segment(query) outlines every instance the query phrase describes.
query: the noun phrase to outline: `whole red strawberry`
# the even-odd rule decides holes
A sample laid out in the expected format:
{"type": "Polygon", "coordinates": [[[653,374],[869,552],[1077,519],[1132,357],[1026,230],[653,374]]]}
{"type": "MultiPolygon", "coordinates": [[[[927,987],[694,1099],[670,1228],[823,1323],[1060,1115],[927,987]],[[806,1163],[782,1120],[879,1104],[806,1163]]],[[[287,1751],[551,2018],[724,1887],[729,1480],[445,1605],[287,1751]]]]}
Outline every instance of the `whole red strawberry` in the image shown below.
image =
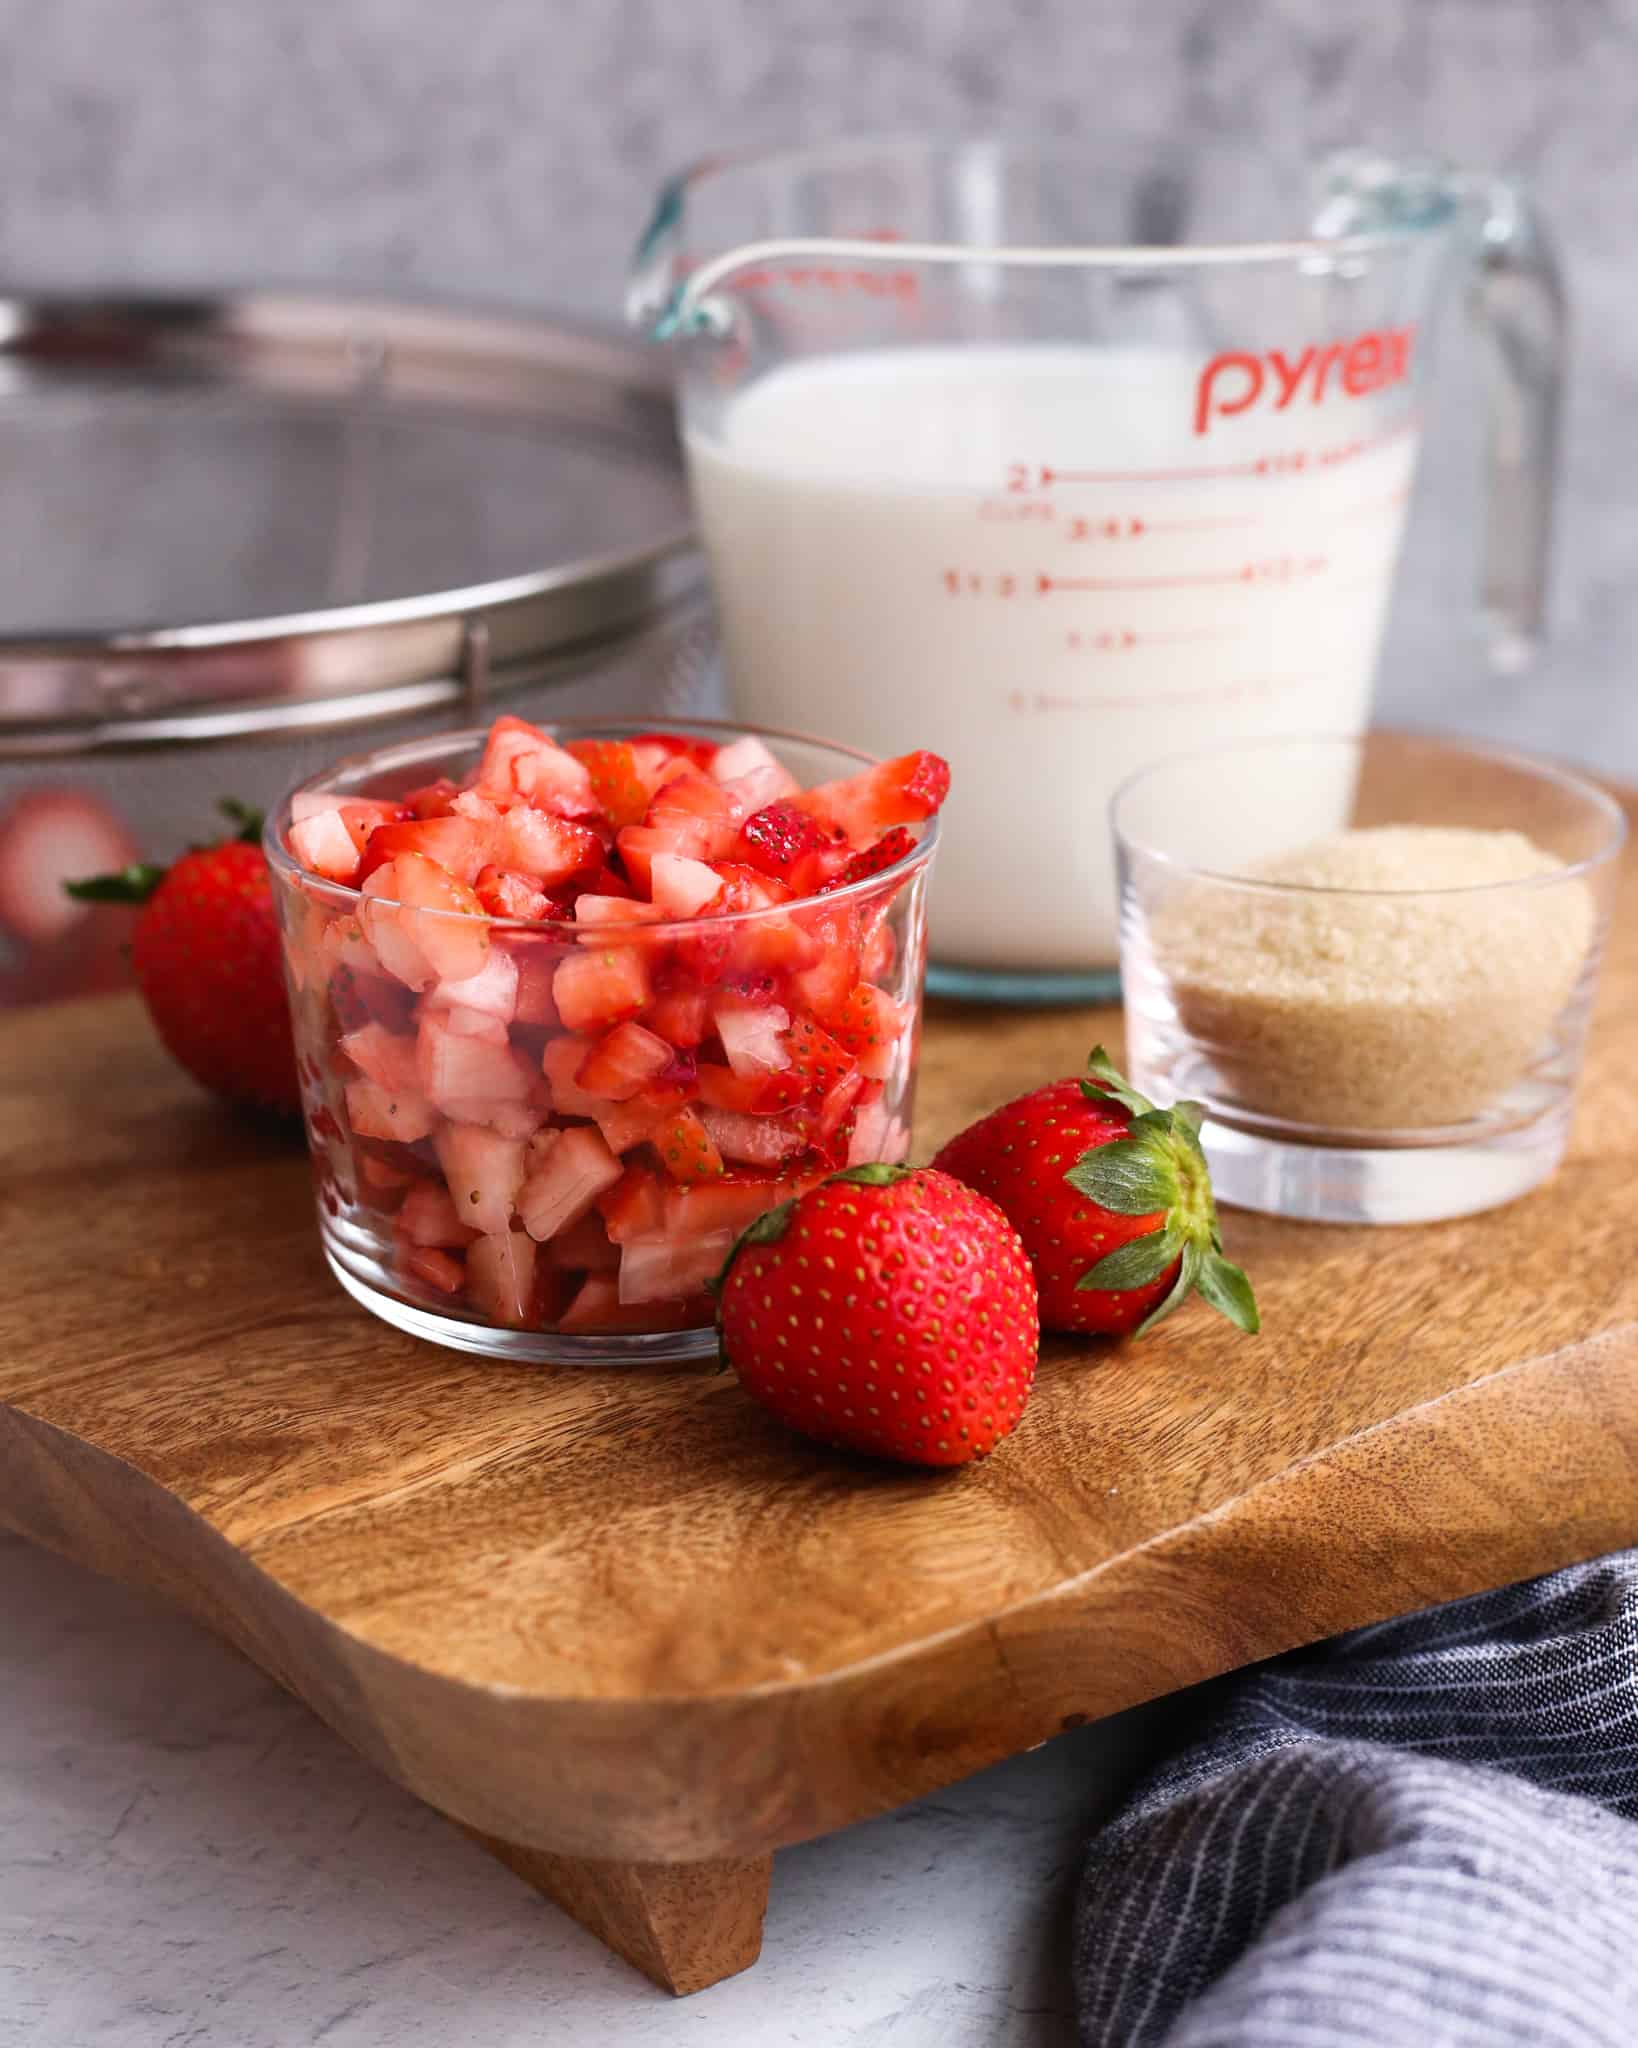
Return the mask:
{"type": "Polygon", "coordinates": [[[239,836],[184,853],[167,869],[143,865],[66,886],[81,900],[139,905],[130,943],[132,970],[158,1034],[172,1055],[207,1089],[232,1101],[279,1112],[299,1113],[300,1097],[278,931],[266,861],[260,847],[260,817],[238,805],[221,806],[239,828],[239,836]]]}
{"type": "Polygon", "coordinates": [[[952,1467],[986,1454],[1018,1424],[1033,1383],[1040,1330],[1028,1260],[1016,1233],[995,1205],[940,1171],[867,1164],[843,1171],[758,1219],[738,1241],[719,1289],[719,1321],[724,1355],[749,1393],[788,1425],[823,1442],[909,1464],[952,1467]]]}
{"type": "Polygon", "coordinates": [[[1185,1101],[1161,1111],[1129,1087],[1099,1046],[1089,1060],[1089,1079],[1054,1082],[994,1111],[944,1146],[934,1165],[992,1198],[1013,1222],[1034,1266],[1043,1329],[1117,1335],[1149,1329],[1194,1291],[1248,1334],[1260,1326],[1254,1297],[1245,1273],[1225,1259],[1207,1163],[1199,1140],[1199,1106],[1185,1101]]]}

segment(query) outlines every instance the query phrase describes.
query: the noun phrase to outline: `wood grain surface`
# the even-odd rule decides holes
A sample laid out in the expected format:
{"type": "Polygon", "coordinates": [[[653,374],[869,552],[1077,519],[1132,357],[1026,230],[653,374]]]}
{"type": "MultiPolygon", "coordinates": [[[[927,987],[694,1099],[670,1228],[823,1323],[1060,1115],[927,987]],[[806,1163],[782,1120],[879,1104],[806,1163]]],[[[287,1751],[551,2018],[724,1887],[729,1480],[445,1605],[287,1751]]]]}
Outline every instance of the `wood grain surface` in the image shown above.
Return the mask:
{"type": "MultiPolygon", "coordinates": [[[[770,1850],[898,1804],[1054,1733],[1332,1630],[1509,1580],[1638,1538],[1638,1281],[1629,1208],[1638,1164],[1638,930],[1627,916],[1614,945],[1572,1157],[1552,1187],[1502,1213],[1436,1227],[1375,1233],[1230,1217],[1229,1250],[1256,1275],[1266,1333],[1247,1340],[1196,1307],[1135,1348],[1051,1341],[1021,1430],[990,1462],[949,1475],[920,1477],[827,1453],[789,1436],[710,1369],[571,1371],[499,1365],[432,1348],[377,1324],[342,1295],[322,1266],[300,1143],[215,1109],[168,1063],[127,998],[17,1015],[0,1022],[0,1520],[101,1570],[160,1589],[238,1643],[384,1769],[472,1829],[549,1857],[743,1866],[724,1941],[738,1944],[770,1850]]],[[[1080,1064],[1092,1037],[1118,1035],[1109,1013],[1002,1015],[935,1008],[925,1036],[918,1154],[1001,1098],[1080,1064]]],[[[664,1886],[649,1881],[631,1913],[666,1919],[664,1886]]]]}

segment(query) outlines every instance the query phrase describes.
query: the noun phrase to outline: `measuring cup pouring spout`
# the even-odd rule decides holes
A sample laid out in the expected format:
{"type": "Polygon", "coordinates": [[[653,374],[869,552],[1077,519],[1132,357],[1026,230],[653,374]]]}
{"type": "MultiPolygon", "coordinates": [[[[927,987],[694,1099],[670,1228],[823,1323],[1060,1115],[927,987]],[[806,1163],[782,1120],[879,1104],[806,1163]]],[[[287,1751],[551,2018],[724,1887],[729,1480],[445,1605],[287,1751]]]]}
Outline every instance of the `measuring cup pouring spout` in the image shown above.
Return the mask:
{"type": "Polygon", "coordinates": [[[1026,144],[909,140],[717,158],[669,182],[636,254],[629,317],[670,347],[697,511],[722,614],[730,686],[742,712],[762,723],[818,727],[885,753],[928,744],[951,754],[956,779],[933,918],[934,955],[947,975],[1085,992],[1115,957],[1113,868],[1096,821],[1101,791],[1178,741],[1363,728],[1427,410],[1435,335],[1464,300],[1474,316],[1487,417],[1481,605],[1496,663],[1516,668],[1539,640],[1544,615],[1566,314],[1552,244],[1517,185],[1361,150],[1336,154],[1312,169],[1108,160],[1026,144]],[[1001,844],[1004,818],[1029,821],[1029,863],[1001,844]]]}

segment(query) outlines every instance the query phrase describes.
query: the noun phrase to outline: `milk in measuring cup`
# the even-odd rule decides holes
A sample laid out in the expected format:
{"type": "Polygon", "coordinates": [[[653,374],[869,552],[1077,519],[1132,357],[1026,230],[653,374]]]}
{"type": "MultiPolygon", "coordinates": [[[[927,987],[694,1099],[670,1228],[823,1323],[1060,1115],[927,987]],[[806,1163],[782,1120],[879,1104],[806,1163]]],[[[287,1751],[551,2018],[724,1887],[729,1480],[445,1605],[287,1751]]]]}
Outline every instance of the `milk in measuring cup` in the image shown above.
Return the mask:
{"type": "MultiPolygon", "coordinates": [[[[948,755],[954,777],[932,907],[932,951],[943,962],[1001,969],[1088,969],[1117,959],[1116,899],[1106,813],[1111,793],[1133,770],[1166,753],[1277,732],[1348,733],[1362,728],[1417,449],[1402,386],[1409,336],[1382,335],[1268,368],[1246,354],[1209,364],[1165,350],[969,345],[873,351],[801,362],[773,372],[732,399],[715,430],[689,432],[695,498],[718,594],[732,689],[741,716],[892,754],[920,744],[948,755]]],[[[1309,805],[1315,833],[1341,825],[1346,792],[1271,792],[1271,800],[1309,805]]]]}

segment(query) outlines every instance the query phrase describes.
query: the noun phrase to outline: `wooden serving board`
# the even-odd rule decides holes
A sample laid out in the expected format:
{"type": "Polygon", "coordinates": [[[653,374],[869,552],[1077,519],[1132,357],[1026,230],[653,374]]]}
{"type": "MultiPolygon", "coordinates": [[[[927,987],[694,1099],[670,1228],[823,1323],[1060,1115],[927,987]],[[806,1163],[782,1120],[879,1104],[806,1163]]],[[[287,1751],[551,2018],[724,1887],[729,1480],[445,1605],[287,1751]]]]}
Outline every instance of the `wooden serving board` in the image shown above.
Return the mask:
{"type": "MultiPolygon", "coordinates": [[[[213,1108],[164,1058],[131,999],[15,1015],[0,1024],[0,1520],[87,1564],[167,1593],[249,1653],[385,1770],[471,1830],[661,1983],[693,1990],[755,1959],[773,1850],[899,1804],[1076,1725],[1337,1629],[1514,1579],[1638,1539],[1638,1279],[1630,1208],[1638,1167],[1638,924],[1626,917],[1615,940],[1572,1157],[1550,1188],[1502,1213],[1436,1227],[1368,1232],[1229,1217],[1229,1248],[1256,1276],[1266,1331],[1254,1341],[1194,1308],[1134,1348],[1048,1342],[1034,1400],[1016,1436],[984,1465],[923,1477],[824,1452],[785,1433],[711,1369],[573,1371],[493,1365],[398,1336],[346,1299],[322,1265],[300,1144],[213,1108]]],[[[1080,1065],[1093,1038],[1118,1039],[1111,1013],[998,1015],[934,1008],[923,1051],[918,1156],[996,1100],[1080,1065]]]]}

